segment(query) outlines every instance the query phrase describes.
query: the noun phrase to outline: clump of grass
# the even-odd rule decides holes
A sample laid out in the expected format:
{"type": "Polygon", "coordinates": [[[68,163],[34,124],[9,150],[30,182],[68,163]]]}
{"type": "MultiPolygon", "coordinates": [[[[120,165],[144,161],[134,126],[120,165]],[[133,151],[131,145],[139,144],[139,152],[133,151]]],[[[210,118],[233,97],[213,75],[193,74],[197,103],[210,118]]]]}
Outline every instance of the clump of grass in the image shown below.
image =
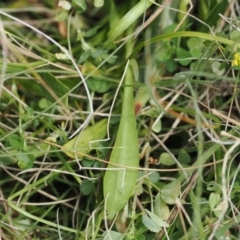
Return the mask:
{"type": "Polygon", "coordinates": [[[234,7],[238,7],[238,2],[233,0],[230,7],[227,1],[204,1],[186,4],[182,1],[169,3],[165,0],[161,4],[146,0],[117,3],[113,1],[73,1],[61,1],[61,7],[47,1],[28,6],[24,3],[2,4],[0,30],[2,54],[0,59],[1,69],[0,142],[0,174],[1,178],[0,199],[0,226],[2,239],[228,239],[238,239],[239,207],[239,167],[237,163],[239,140],[238,122],[239,34],[234,7]]]}

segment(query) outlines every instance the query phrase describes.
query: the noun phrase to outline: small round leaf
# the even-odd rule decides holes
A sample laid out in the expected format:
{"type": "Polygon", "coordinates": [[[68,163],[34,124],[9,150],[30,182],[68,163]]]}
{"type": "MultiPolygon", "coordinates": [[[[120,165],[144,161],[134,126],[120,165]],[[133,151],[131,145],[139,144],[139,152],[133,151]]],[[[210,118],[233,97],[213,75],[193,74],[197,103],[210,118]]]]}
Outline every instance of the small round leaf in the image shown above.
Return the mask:
{"type": "Polygon", "coordinates": [[[159,158],[159,163],[165,166],[171,166],[175,164],[176,164],[176,163],[172,156],[168,153],[162,153],[159,158]]]}

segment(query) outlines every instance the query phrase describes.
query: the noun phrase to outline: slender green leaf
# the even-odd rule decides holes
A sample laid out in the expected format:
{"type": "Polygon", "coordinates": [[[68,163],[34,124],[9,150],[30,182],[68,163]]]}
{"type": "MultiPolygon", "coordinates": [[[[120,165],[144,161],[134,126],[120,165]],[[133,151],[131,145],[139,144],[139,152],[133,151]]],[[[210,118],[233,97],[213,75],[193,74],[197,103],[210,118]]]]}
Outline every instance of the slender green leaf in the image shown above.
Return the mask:
{"type": "Polygon", "coordinates": [[[181,32],[174,32],[166,34],[161,35],[147,40],[138,45],[130,55],[129,57],[133,57],[145,46],[159,41],[166,40],[179,37],[195,37],[199,38],[203,40],[218,41],[219,43],[223,43],[229,45],[237,44],[236,45],[236,47],[240,48],[240,43],[236,42],[233,41],[226,38],[221,37],[210,34],[203,33],[199,32],[189,31],[183,31],[181,32]]]}
{"type": "Polygon", "coordinates": [[[200,32],[204,32],[209,31],[209,28],[206,26],[210,26],[211,27],[217,23],[217,20],[218,22],[220,18],[219,13],[224,14],[225,10],[226,12],[226,7],[227,7],[229,3],[228,0],[221,0],[223,1],[219,1],[219,3],[215,5],[215,6],[209,13],[204,25],[201,26],[200,32]]]}
{"type": "Polygon", "coordinates": [[[106,45],[110,44],[118,37],[133,23],[154,3],[149,0],[141,0],[124,16],[117,22],[109,32],[108,35],[108,40],[106,45]]]}
{"type": "MultiPolygon", "coordinates": [[[[47,72],[42,72],[44,73],[39,73],[39,74],[49,87],[54,90],[54,93],[60,98],[69,92],[69,88],[67,87],[53,75],[52,74],[47,72]]],[[[42,89],[42,90],[44,94],[49,101],[54,102],[56,101],[43,86],[42,89]]],[[[66,106],[68,102],[68,98],[66,96],[63,100],[63,101],[66,106]]]]}

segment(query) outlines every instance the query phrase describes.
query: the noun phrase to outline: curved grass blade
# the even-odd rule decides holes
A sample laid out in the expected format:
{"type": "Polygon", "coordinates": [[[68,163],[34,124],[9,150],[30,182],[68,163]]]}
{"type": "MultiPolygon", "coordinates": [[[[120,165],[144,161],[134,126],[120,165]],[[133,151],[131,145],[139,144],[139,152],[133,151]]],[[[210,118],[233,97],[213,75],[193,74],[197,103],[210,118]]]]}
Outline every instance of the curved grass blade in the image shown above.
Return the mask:
{"type": "Polygon", "coordinates": [[[144,46],[151,44],[158,41],[167,40],[178,37],[197,37],[206,40],[214,41],[225,44],[229,45],[236,44],[236,47],[240,48],[240,44],[226,38],[221,37],[212,35],[213,34],[208,34],[199,32],[187,31],[183,31],[181,32],[177,32],[165,34],[155,37],[143,42],[136,47],[129,57],[130,58],[134,57],[144,46]]]}

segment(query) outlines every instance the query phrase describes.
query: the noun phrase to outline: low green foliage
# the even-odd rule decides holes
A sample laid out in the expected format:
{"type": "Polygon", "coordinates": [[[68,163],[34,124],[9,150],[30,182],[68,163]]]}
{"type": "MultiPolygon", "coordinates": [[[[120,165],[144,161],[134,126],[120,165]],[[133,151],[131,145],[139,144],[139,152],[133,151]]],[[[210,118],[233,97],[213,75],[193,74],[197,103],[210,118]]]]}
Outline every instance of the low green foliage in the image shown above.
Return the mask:
{"type": "Polygon", "coordinates": [[[240,178],[238,161],[239,143],[239,106],[238,102],[239,84],[240,50],[237,11],[239,3],[233,0],[230,8],[228,0],[174,1],[132,0],[128,1],[96,0],[92,1],[74,0],[54,2],[44,0],[37,4],[30,1],[1,2],[0,17],[1,69],[0,94],[0,226],[2,239],[138,239],[238,239],[240,178]]]}

